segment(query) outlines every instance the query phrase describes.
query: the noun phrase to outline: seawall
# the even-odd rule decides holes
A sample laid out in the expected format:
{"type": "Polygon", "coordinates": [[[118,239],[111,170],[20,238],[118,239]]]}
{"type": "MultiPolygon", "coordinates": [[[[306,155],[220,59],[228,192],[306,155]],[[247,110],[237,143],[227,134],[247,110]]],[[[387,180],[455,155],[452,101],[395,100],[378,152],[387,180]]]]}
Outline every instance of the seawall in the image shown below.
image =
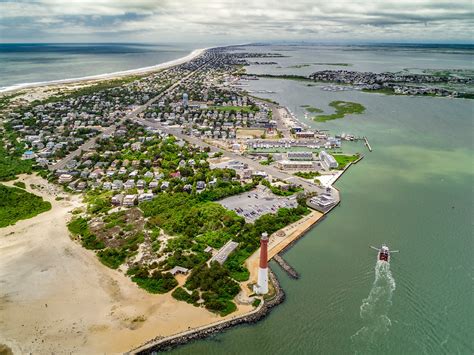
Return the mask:
{"type": "Polygon", "coordinates": [[[270,270],[269,275],[272,283],[275,289],[275,296],[272,298],[261,303],[257,309],[245,315],[205,326],[167,337],[161,338],[156,338],[139,347],[128,352],[128,354],[150,354],[169,350],[176,347],[190,342],[196,340],[206,338],[232,327],[243,324],[250,324],[258,322],[266,316],[271,310],[271,309],[284,301],[285,295],[274,273],[270,270]]]}

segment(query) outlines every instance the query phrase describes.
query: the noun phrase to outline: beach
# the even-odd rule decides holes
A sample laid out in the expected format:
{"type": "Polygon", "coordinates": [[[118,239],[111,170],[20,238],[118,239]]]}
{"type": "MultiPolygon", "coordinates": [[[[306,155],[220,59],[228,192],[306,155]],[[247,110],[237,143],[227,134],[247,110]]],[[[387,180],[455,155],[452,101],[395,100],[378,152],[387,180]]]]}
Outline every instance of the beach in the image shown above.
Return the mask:
{"type": "MultiPolygon", "coordinates": [[[[0,344],[6,345],[15,353],[110,353],[125,352],[159,336],[166,336],[225,319],[206,310],[175,300],[170,293],[163,295],[152,295],[141,289],[126,276],[101,264],[93,252],[87,250],[70,238],[66,225],[74,209],[82,206],[79,196],[71,196],[57,202],[56,197],[65,195],[40,177],[30,175],[19,178],[27,184],[27,190],[41,196],[52,204],[52,209],[33,218],[17,222],[14,226],[3,228],[0,234],[0,278],[2,282],[0,301],[1,316],[0,321],[0,344]],[[29,188],[30,184],[42,186],[42,190],[29,188]]],[[[239,305],[239,309],[226,318],[231,318],[248,312],[254,308],[249,305],[239,305]]]]}
{"type": "Polygon", "coordinates": [[[81,84],[104,80],[119,79],[128,76],[145,74],[169,68],[189,61],[199,56],[209,48],[202,48],[200,49],[196,49],[187,55],[183,57],[173,60],[151,66],[134,69],[102,74],[73,78],[49,81],[25,83],[18,84],[4,87],[0,87],[0,93],[6,93],[10,94],[29,88],[47,87],[49,88],[66,84],[83,83],[81,84]]]}

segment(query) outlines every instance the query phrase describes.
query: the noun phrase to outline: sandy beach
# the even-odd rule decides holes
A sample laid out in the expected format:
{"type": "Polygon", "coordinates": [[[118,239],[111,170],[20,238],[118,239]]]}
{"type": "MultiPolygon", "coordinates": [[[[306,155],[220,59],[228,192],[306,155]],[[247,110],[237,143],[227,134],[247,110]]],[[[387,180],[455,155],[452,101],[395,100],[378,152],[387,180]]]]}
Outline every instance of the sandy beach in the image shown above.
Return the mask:
{"type": "Polygon", "coordinates": [[[140,68],[116,72],[83,77],[41,82],[27,83],[23,83],[1,88],[0,89],[0,93],[12,93],[26,88],[43,87],[47,86],[48,87],[67,84],[114,79],[132,75],[151,73],[152,72],[172,67],[189,61],[199,56],[209,48],[202,48],[194,50],[186,56],[170,61],[151,66],[140,68]]]}
{"type": "MultiPolygon", "coordinates": [[[[77,195],[68,200],[56,201],[55,197],[61,192],[41,178],[32,175],[21,177],[30,191],[41,196],[52,203],[52,209],[31,219],[20,221],[15,225],[0,229],[0,283],[0,345],[5,344],[15,353],[121,353],[136,347],[157,336],[166,336],[225,319],[203,309],[175,300],[169,295],[152,295],[140,289],[126,276],[101,264],[95,255],[70,239],[66,224],[72,210],[82,205],[77,195]],[[30,184],[44,186],[42,190],[31,190],[30,184]]],[[[240,305],[238,310],[227,317],[233,317],[251,311],[251,306],[240,305]]]]}

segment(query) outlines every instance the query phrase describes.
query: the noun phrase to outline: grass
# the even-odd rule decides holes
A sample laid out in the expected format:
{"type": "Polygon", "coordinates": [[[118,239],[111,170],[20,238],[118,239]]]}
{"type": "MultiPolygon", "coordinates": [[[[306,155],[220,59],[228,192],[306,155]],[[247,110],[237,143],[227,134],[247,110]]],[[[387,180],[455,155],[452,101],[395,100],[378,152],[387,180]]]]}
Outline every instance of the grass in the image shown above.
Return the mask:
{"type": "Polygon", "coordinates": [[[353,102],[343,101],[333,101],[328,105],[335,108],[336,112],[332,114],[326,115],[318,115],[314,117],[314,120],[318,122],[325,122],[331,120],[342,118],[349,114],[361,114],[365,111],[365,107],[361,104],[353,102]]]}
{"type": "Polygon", "coordinates": [[[334,154],[333,156],[339,164],[338,169],[342,170],[343,169],[350,163],[356,161],[360,156],[359,154],[351,155],[336,155],[334,154]]]}
{"type": "Polygon", "coordinates": [[[298,172],[294,173],[294,175],[307,179],[311,179],[315,177],[320,176],[320,172],[310,171],[308,172],[298,172]]]}
{"type": "Polygon", "coordinates": [[[311,113],[322,113],[325,112],[321,109],[314,107],[310,106],[306,106],[306,111],[310,112],[311,113]]]}
{"type": "Polygon", "coordinates": [[[26,188],[26,184],[25,183],[20,181],[17,181],[13,183],[14,186],[24,189],[26,188]]]}
{"type": "Polygon", "coordinates": [[[20,188],[14,187],[10,187],[0,184],[0,228],[15,224],[17,221],[31,218],[43,212],[49,211],[52,207],[50,202],[44,201],[41,197],[28,192],[20,188]]]}

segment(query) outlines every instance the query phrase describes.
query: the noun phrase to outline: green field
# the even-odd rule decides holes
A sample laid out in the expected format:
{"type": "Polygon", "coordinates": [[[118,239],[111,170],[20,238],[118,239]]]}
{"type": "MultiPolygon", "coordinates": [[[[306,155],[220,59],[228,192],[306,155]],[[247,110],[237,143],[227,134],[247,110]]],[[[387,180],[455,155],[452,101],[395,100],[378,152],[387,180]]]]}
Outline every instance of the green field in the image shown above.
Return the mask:
{"type": "Polygon", "coordinates": [[[327,115],[318,115],[314,117],[314,120],[318,122],[323,122],[336,119],[342,118],[349,114],[360,114],[365,111],[365,107],[359,103],[344,101],[333,101],[328,105],[332,107],[337,111],[335,113],[327,115]]]}
{"type": "Polygon", "coordinates": [[[26,191],[20,188],[14,187],[10,187],[0,184],[0,228],[15,224],[17,221],[30,218],[47,211],[51,209],[51,205],[50,202],[45,201],[40,197],[26,191]]]}
{"type": "Polygon", "coordinates": [[[344,169],[348,164],[357,160],[360,156],[359,154],[351,155],[339,155],[333,154],[333,156],[339,164],[338,169],[344,169]]]}

